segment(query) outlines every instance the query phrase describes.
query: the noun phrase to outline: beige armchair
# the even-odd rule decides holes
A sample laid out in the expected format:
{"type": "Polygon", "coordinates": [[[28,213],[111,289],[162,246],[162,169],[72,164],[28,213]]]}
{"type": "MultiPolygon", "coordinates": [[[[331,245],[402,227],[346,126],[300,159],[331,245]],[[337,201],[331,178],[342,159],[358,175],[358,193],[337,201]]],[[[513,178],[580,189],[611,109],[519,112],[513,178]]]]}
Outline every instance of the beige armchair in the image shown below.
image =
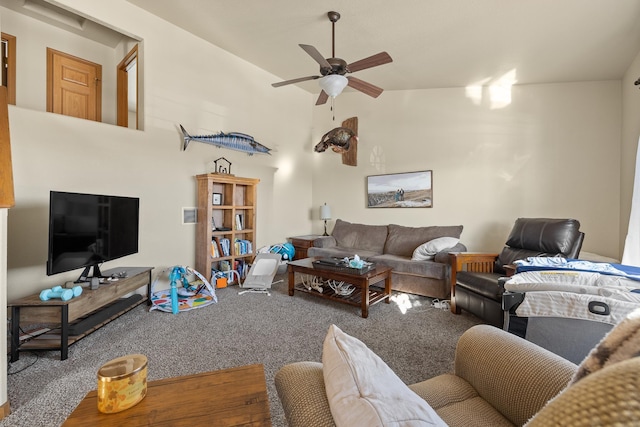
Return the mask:
{"type": "MultiPolygon", "coordinates": [[[[453,373],[442,375],[408,386],[429,404],[448,426],[522,426],[529,420],[527,427],[553,426],[634,425],[640,417],[640,356],[607,367],[587,376],[565,389],[578,369],[576,365],[523,339],[488,325],[479,325],[471,328],[462,335],[456,349],[453,373]]],[[[335,426],[326,394],[322,364],[314,362],[299,362],[284,366],[276,374],[275,383],[289,427],[335,426]]]]}

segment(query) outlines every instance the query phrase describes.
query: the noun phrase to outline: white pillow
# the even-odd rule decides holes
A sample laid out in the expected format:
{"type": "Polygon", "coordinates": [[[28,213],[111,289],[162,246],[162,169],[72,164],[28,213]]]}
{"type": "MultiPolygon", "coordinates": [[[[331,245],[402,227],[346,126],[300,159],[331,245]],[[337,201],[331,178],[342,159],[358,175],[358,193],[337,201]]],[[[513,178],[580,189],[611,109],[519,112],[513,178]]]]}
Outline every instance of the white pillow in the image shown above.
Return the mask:
{"type": "Polygon", "coordinates": [[[326,393],[334,421],[337,427],[355,427],[386,426],[401,427],[446,426],[446,424],[426,402],[404,384],[386,364],[361,341],[344,333],[336,325],[331,325],[323,345],[322,362],[326,393]]]}
{"type": "Polygon", "coordinates": [[[412,260],[428,260],[432,259],[437,253],[445,249],[453,247],[459,243],[459,239],[452,237],[441,237],[429,241],[419,246],[415,249],[413,253],[412,260]]]}

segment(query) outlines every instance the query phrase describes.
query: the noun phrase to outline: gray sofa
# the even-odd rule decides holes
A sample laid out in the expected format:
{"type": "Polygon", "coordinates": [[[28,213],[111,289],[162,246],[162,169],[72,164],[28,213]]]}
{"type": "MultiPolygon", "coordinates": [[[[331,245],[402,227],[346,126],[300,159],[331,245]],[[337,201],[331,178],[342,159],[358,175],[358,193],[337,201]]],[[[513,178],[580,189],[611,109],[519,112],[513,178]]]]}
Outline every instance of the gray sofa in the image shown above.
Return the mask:
{"type": "Polygon", "coordinates": [[[324,236],[314,240],[313,245],[307,252],[309,257],[352,257],[357,254],[360,258],[375,263],[392,267],[392,290],[417,294],[434,298],[445,299],[449,297],[450,291],[449,279],[450,275],[449,252],[466,251],[466,247],[458,241],[462,232],[463,226],[440,226],[408,227],[394,224],[386,225],[368,225],[353,223],[338,219],[330,236],[324,236]],[[440,250],[429,259],[411,260],[417,247],[440,250]],[[449,247],[444,247],[439,242],[455,243],[449,247]]]}

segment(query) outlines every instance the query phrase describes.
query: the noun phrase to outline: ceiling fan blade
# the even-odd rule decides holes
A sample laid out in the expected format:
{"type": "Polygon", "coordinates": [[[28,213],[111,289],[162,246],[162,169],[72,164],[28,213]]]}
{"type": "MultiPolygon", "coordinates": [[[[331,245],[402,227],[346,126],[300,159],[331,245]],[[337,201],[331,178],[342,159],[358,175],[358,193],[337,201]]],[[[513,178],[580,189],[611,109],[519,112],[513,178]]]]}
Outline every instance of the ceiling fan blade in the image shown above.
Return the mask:
{"type": "Polygon", "coordinates": [[[319,96],[315,105],[321,105],[326,103],[329,97],[327,93],[323,90],[322,90],[319,96]]]}
{"type": "Polygon", "coordinates": [[[348,77],[348,86],[360,91],[372,97],[377,98],[383,91],[383,89],[364,81],[351,76],[348,77]]]}
{"type": "Polygon", "coordinates": [[[381,52],[379,53],[352,63],[347,66],[349,72],[354,72],[392,62],[392,58],[390,56],[387,52],[381,52]]]}
{"type": "Polygon", "coordinates": [[[297,83],[305,81],[317,79],[321,77],[322,76],[306,76],[308,77],[303,77],[284,81],[275,83],[272,84],[273,87],[278,87],[286,85],[291,84],[297,83]]]}
{"type": "Polygon", "coordinates": [[[300,44],[298,45],[313,58],[323,69],[327,69],[331,70],[332,66],[314,46],[308,45],[300,44]]]}

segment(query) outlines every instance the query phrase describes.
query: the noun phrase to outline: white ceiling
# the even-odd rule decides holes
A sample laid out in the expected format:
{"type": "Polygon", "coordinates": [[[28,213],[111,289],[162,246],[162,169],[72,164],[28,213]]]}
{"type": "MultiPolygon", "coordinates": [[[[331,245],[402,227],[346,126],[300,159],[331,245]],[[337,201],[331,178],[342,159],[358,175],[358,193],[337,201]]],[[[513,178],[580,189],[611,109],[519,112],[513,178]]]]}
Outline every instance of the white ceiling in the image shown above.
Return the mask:
{"type": "MultiPolygon", "coordinates": [[[[519,84],[620,79],[640,50],[640,0],[400,0],[393,2],[386,0],[313,1],[305,0],[127,0],[132,3],[274,74],[274,82],[319,74],[318,64],[299,47],[299,43],[314,45],[325,57],[331,57],[331,24],[326,15],[329,10],[339,11],[341,18],[336,25],[336,56],[350,63],[382,51],[388,52],[393,59],[392,63],[354,73],[356,77],[388,90],[435,88],[488,84],[511,72],[519,84]]],[[[305,82],[298,86],[318,94],[317,82],[305,82]]]]}

